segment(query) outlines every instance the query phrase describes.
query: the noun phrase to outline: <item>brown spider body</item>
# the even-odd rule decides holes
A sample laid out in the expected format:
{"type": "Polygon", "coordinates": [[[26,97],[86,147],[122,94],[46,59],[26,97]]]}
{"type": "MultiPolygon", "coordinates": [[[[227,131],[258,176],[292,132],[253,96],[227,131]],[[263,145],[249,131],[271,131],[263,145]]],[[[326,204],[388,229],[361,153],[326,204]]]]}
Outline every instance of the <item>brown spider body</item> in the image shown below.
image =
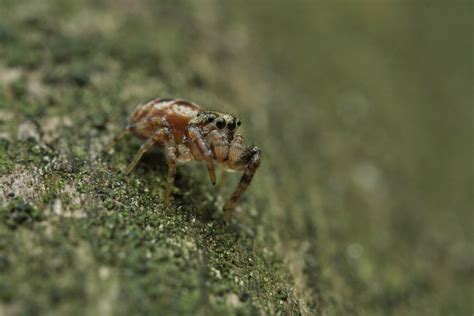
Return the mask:
{"type": "Polygon", "coordinates": [[[160,124],[153,120],[149,120],[148,118],[166,118],[172,130],[174,136],[177,143],[181,143],[184,135],[184,131],[190,120],[198,114],[202,110],[198,105],[182,100],[159,99],[155,99],[138,106],[131,115],[128,121],[128,125],[132,126],[144,120],[148,120],[148,124],[144,125],[145,128],[135,130],[134,133],[141,138],[148,139],[153,135],[160,126],[160,124]],[[164,101],[169,100],[168,103],[164,101]]]}
{"type": "Polygon", "coordinates": [[[227,170],[242,171],[243,175],[236,189],[224,206],[224,219],[229,220],[238,200],[250,183],[256,170],[259,166],[261,157],[261,150],[254,146],[245,148],[243,144],[243,137],[235,132],[241,121],[231,115],[213,111],[203,111],[197,104],[183,100],[162,98],[152,100],[138,106],[130,116],[125,130],[115,138],[110,147],[128,133],[132,133],[141,138],[147,140],[142,146],[126,170],[126,174],[130,173],[145,152],[154,145],[160,145],[164,147],[168,165],[167,189],[165,195],[165,202],[168,203],[170,197],[176,171],[176,165],[193,160],[202,161],[206,163],[211,182],[215,184],[216,178],[213,164],[215,160],[227,170]]]}

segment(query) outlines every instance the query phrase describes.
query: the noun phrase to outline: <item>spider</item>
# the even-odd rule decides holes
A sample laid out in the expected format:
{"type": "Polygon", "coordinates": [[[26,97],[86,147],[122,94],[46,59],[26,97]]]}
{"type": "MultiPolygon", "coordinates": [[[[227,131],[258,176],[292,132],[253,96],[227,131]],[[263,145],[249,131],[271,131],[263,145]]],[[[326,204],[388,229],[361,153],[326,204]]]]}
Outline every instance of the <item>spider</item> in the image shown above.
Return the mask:
{"type": "Polygon", "coordinates": [[[240,197],[247,189],[261,161],[261,151],[257,146],[244,147],[242,135],[236,133],[236,129],[242,124],[239,119],[231,115],[214,111],[204,111],[196,104],[185,100],[169,98],[161,98],[148,101],[137,106],[128,119],[128,124],[122,132],[116,136],[108,147],[109,152],[116,143],[129,133],[146,140],[140,148],[131,162],[124,171],[127,175],[134,169],[144,153],[154,145],[163,145],[168,166],[167,185],[164,198],[165,204],[169,204],[172,189],[175,177],[177,164],[185,163],[191,161],[201,161],[206,164],[211,183],[215,186],[216,180],[214,161],[223,166],[226,171],[241,171],[243,174],[237,187],[223,207],[225,221],[229,221],[240,197]]]}

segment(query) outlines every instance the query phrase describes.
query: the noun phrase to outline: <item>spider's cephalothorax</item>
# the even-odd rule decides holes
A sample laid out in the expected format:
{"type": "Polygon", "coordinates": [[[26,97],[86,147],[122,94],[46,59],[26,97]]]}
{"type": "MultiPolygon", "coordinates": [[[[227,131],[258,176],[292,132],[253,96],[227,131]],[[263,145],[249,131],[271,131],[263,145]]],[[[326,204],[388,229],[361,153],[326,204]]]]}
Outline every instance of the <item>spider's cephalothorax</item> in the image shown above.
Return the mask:
{"type": "Polygon", "coordinates": [[[131,115],[125,130],[114,138],[110,148],[119,140],[128,133],[132,133],[146,140],[126,170],[126,174],[130,173],[145,152],[156,144],[163,144],[168,164],[167,186],[165,194],[165,203],[169,202],[177,164],[193,160],[202,161],[206,163],[211,182],[215,185],[216,179],[214,168],[214,161],[220,164],[227,170],[242,171],[243,175],[236,189],[224,205],[224,219],[229,220],[238,200],[250,183],[256,170],[259,166],[261,157],[261,150],[255,146],[244,147],[243,138],[240,134],[236,134],[236,130],[241,124],[240,120],[231,115],[213,111],[202,111],[199,106],[191,102],[177,99],[162,98],[149,101],[138,106],[131,115]]]}

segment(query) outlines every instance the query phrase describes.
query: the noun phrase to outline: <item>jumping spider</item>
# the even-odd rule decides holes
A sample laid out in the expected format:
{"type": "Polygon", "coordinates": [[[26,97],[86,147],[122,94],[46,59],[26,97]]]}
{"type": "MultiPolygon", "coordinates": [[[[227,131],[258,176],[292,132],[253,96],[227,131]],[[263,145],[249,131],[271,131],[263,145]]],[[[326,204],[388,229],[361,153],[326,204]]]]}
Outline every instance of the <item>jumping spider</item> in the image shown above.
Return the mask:
{"type": "Polygon", "coordinates": [[[255,146],[244,148],[242,135],[235,133],[237,128],[242,122],[238,119],[231,115],[213,111],[204,111],[196,104],[185,100],[166,98],[161,98],[146,102],[138,106],[129,117],[128,124],[124,130],[114,138],[113,142],[109,146],[109,151],[121,139],[127,134],[132,133],[139,137],[146,140],[124,172],[128,175],[139,161],[143,154],[155,144],[164,146],[168,167],[167,185],[165,193],[165,203],[168,205],[176,171],[176,165],[194,160],[206,162],[211,184],[216,184],[216,178],[213,161],[222,165],[227,171],[243,171],[242,177],[237,187],[224,206],[224,220],[229,221],[241,195],[247,188],[260,164],[261,156],[261,150],[255,146]]]}

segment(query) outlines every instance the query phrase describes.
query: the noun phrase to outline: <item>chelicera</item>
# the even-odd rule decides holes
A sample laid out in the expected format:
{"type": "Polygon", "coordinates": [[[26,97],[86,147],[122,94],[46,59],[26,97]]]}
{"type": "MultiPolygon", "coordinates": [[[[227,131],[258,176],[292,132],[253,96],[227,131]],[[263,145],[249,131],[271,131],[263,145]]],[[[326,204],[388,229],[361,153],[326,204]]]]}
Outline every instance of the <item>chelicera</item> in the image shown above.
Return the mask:
{"type": "Polygon", "coordinates": [[[132,112],[128,120],[128,124],[122,132],[116,136],[110,145],[109,150],[121,139],[126,135],[130,133],[146,140],[124,172],[128,175],[137,164],[144,153],[155,145],[163,146],[168,165],[167,185],[164,198],[166,204],[169,203],[177,165],[191,161],[201,161],[206,164],[210,180],[213,186],[216,182],[214,162],[218,163],[227,171],[239,171],[243,173],[238,186],[224,205],[224,218],[227,222],[232,216],[233,212],[240,197],[247,189],[261,161],[261,150],[255,146],[245,147],[242,135],[236,133],[237,128],[241,125],[241,121],[232,115],[214,111],[204,111],[196,104],[185,100],[165,98],[151,100],[140,105],[132,112]]]}

